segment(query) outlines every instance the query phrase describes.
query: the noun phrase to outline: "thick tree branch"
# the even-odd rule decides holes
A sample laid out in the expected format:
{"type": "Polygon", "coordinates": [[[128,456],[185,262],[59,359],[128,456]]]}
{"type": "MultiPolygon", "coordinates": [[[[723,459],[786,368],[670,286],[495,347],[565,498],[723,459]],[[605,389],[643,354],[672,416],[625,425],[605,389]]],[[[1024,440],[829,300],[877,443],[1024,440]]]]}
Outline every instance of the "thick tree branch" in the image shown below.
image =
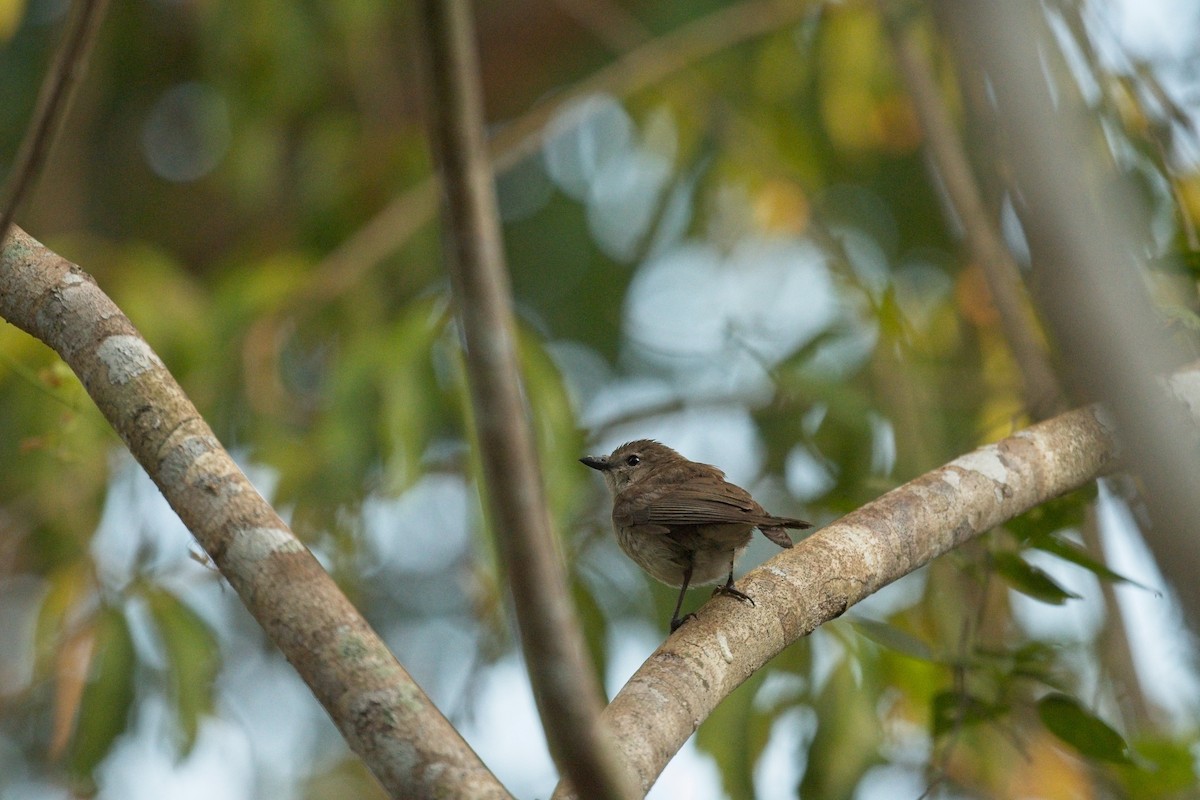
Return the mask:
{"type": "MultiPolygon", "coordinates": [[[[892,491],[825,528],[747,574],[738,587],[755,597],[755,608],[717,598],[703,606],[696,617],[663,644],[631,678],[602,716],[615,734],[629,766],[647,792],[670,759],[721,700],[780,651],[866,597],[944,553],[1047,500],[1079,487],[1114,468],[1118,449],[1110,422],[1096,406],[1071,411],[963,456],[892,491]]],[[[1200,407],[1200,367],[1177,375],[1174,389],[1196,414],[1200,407]]],[[[561,784],[553,797],[562,800],[575,796],[561,784]]]]}
{"type": "Polygon", "coordinates": [[[634,796],[600,722],[601,692],[586,656],[581,628],[574,613],[545,498],[527,406],[521,389],[515,326],[489,158],[483,132],[482,96],[470,12],[466,0],[421,0],[419,8],[430,64],[432,139],[446,197],[446,259],[463,336],[470,391],[492,525],[513,596],[525,660],[550,748],[558,767],[583,796],[602,800],[634,796]]]}
{"type": "Polygon", "coordinates": [[[27,129],[0,200],[0,242],[4,242],[8,231],[22,203],[26,199],[40,172],[56,134],[66,116],[74,89],[83,75],[109,0],[77,0],[72,9],[52,66],[46,75],[39,93],[33,119],[27,129]]]}
{"type": "Polygon", "coordinates": [[[508,798],[507,793],[396,660],[313,557],[240,471],[160,360],[129,320],[84,272],[14,227],[0,254],[0,316],[54,348],[78,376],[91,397],[259,623],[301,675],[348,742],[395,798],[508,798]]]}

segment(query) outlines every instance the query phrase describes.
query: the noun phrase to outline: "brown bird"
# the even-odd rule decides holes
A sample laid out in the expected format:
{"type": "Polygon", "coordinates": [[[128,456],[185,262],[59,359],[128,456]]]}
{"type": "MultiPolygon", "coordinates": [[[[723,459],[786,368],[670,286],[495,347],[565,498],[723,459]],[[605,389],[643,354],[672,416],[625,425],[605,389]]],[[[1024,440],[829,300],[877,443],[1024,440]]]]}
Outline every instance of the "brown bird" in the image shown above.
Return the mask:
{"type": "Polygon", "coordinates": [[[770,515],[742,488],[726,481],[723,472],[714,466],[690,461],[669,447],[652,440],[638,440],[622,445],[607,456],[586,456],[579,461],[603,474],[614,500],[612,516],[617,541],[625,553],[652,576],[667,585],[681,587],[671,622],[672,633],[693,614],[680,618],[679,612],[689,584],[707,584],[726,579],[713,593],[729,595],[754,605],[754,599],[733,587],[733,565],[749,543],[752,530],[757,527],[769,540],[786,549],[794,545],[784,528],[801,529],[811,527],[809,522],[770,515]]]}

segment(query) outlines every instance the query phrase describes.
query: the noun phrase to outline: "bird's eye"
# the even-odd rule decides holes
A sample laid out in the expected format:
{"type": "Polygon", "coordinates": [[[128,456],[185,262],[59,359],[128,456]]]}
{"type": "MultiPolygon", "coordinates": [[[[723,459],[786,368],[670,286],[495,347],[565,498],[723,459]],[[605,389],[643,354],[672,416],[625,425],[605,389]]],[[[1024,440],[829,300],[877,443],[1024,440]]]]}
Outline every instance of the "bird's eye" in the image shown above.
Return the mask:
{"type": "Polygon", "coordinates": [[[636,454],[632,454],[625,459],[625,463],[629,466],[634,466],[638,465],[641,461],[640,457],[636,454]]]}

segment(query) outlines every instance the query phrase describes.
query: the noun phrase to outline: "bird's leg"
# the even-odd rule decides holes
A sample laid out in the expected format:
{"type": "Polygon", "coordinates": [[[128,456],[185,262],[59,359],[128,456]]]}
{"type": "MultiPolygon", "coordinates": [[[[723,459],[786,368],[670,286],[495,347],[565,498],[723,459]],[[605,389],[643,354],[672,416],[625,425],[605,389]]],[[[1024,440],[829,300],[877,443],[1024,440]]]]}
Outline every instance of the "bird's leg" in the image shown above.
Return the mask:
{"type": "Polygon", "coordinates": [[[683,580],[677,601],[670,624],[670,629],[673,634],[685,621],[695,616],[694,614],[689,614],[680,619],[679,614],[688,585],[692,576],[693,568],[693,564],[690,555],[688,563],[684,571],[683,580]]]}
{"type": "Polygon", "coordinates": [[[714,589],[713,596],[720,594],[730,596],[749,603],[752,607],[756,606],[755,601],[748,595],[735,588],[733,584],[733,558],[731,558],[730,570],[725,584],[714,589]]]}

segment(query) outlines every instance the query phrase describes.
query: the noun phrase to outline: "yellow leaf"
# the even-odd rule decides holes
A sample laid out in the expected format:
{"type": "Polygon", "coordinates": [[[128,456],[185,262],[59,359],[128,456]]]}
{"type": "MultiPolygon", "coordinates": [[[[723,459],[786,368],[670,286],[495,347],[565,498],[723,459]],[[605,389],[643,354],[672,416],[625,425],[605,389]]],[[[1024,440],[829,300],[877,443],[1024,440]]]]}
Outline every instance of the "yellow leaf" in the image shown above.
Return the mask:
{"type": "Polygon", "coordinates": [[[25,0],[0,0],[0,41],[5,41],[12,38],[19,26],[25,9],[25,0]]]}

